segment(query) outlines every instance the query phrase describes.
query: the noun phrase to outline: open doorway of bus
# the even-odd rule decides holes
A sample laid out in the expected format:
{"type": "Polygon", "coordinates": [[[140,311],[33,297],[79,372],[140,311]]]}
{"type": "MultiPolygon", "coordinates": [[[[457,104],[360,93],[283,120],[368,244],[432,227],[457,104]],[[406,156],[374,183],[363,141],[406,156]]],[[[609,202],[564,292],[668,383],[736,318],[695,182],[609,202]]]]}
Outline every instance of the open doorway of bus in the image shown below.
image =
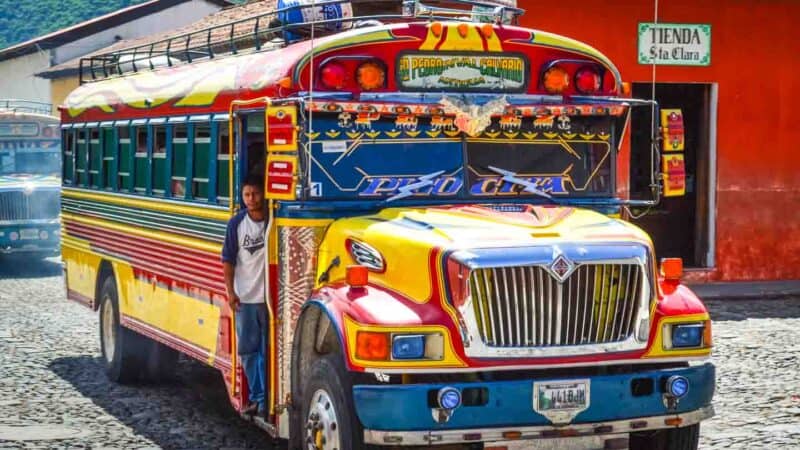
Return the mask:
{"type": "MultiPolygon", "coordinates": [[[[662,109],[680,109],[683,115],[684,137],[684,148],[681,152],[684,156],[686,175],[686,195],[662,198],[660,203],[641,217],[632,221],[651,234],[658,257],[681,257],[688,268],[704,268],[713,266],[714,197],[715,193],[715,153],[713,146],[715,131],[716,86],[712,84],[692,83],[656,83],[655,88],[655,99],[662,109]]],[[[647,149],[651,142],[650,127],[652,114],[650,108],[636,108],[632,110],[631,135],[630,192],[633,199],[650,199],[650,153],[647,149]]],[[[650,98],[652,94],[652,83],[633,83],[633,94],[634,98],[650,98]]],[[[657,128],[661,117],[656,117],[657,128]]]]}

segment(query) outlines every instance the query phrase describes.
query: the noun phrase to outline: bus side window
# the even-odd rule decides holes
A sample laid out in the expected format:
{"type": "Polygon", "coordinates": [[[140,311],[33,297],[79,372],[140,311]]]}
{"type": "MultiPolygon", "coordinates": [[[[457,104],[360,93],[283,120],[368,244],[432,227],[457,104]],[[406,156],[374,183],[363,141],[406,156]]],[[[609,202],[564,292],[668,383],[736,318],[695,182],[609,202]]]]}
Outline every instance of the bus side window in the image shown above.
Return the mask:
{"type": "Polygon", "coordinates": [[[152,191],[155,196],[164,196],[166,188],[167,144],[167,130],[165,126],[160,125],[158,126],[153,126],[152,130],[154,134],[152,160],[152,191]]]}
{"type": "Polygon", "coordinates": [[[185,198],[185,185],[187,174],[187,155],[189,151],[188,132],[188,126],[185,124],[178,124],[173,126],[172,150],[171,179],[171,196],[177,198],[185,198]]]}
{"type": "Polygon", "coordinates": [[[102,155],[102,161],[101,170],[103,177],[101,184],[101,188],[108,190],[112,190],[115,185],[114,181],[116,176],[116,161],[118,153],[118,145],[115,134],[115,130],[110,127],[101,128],[101,137],[103,150],[102,155]]]}
{"type": "Polygon", "coordinates": [[[192,198],[199,200],[208,200],[209,165],[211,146],[211,128],[209,123],[199,123],[195,125],[193,157],[193,166],[194,172],[192,180],[192,198]]]}
{"type": "Polygon", "coordinates": [[[99,128],[94,128],[89,130],[90,141],[89,146],[89,188],[99,188],[102,182],[101,177],[101,173],[102,151],[100,139],[100,132],[99,128]]]}
{"type": "Polygon", "coordinates": [[[76,141],[77,145],[77,149],[75,161],[75,170],[77,181],[77,185],[82,186],[87,186],[88,182],[88,130],[84,128],[77,131],[78,136],[76,141]]]}
{"type": "Polygon", "coordinates": [[[137,126],[134,138],[135,140],[135,161],[133,169],[134,183],[134,191],[137,193],[145,193],[147,186],[148,167],[147,148],[147,137],[148,127],[144,126],[137,126]]]}
{"type": "Polygon", "coordinates": [[[64,185],[73,185],[75,172],[74,162],[75,130],[69,129],[62,130],[63,167],[62,177],[64,185]]]}
{"type": "Polygon", "coordinates": [[[131,147],[130,129],[127,125],[117,128],[117,132],[119,144],[118,174],[118,188],[120,191],[125,190],[131,190],[133,185],[131,181],[133,173],[133,165],[131,164],[134,154],[131,147]]]}
{"type": "Polygon", "coordinates": [[[229,148],[230,150],[229,128],[228,123],[220,123],[219,125],[217,161],[217,202],[222,205],[229,205],[230,199],[229,171],[230,157],[229,148]]]}

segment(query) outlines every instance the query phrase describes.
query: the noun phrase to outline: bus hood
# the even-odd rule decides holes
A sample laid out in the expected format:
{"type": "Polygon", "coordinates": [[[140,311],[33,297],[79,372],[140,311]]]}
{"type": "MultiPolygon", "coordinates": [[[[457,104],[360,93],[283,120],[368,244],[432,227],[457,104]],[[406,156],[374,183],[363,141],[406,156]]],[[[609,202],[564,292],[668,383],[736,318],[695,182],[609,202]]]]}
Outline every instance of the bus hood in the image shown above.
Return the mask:
{"type": "Polygon", "coordinates": [[[327,276],[321,277],[330,281],[343,280],[347,265],[362,264],[371,268],[370,282],[397,290],[422,303],[430,298],[437,262],[436,254],[452,251],[473,249],[530,247],[565,243],[638,243],[652,249],[652,244],[647,234],[634,225],[590,210],[560,206],[496,205],[492,207],[484,206],[459,206],[416,208],[390,208],[373,215],[341,219],[332,223],[320,248],[317,280],[328,269],[327,276]]]}

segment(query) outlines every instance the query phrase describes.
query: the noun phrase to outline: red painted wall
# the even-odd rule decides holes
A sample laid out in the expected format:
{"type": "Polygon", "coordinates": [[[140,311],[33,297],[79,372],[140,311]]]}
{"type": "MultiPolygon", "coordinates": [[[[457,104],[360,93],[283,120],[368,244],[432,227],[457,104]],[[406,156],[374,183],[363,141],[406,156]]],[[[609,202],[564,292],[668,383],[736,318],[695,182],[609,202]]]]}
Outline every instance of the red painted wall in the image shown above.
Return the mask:
{"type": "MultiPolygon", "coordinates": [[[[707,67],[657,66],[656,81],[661,82],[690,82],[719,83],[717,143],[716,269],[695,275],[696,279],[711,280],[777,280],[800,279],[800,27],[796,21],[800,16],[800,3],[794,0],[703,2],[692,0],[659,1],[658,22],[712,24],[711,65],[707,67]]],[[[614,61],[626,82],[650,82],[652,67],[637,63],[637,27],[639,22],[654,22],[654,2],[641,0],[554,2],[519,0],[519,5],[528,11],[521,21],[524,26],[558,33],[589,43],[614,61]]]]}

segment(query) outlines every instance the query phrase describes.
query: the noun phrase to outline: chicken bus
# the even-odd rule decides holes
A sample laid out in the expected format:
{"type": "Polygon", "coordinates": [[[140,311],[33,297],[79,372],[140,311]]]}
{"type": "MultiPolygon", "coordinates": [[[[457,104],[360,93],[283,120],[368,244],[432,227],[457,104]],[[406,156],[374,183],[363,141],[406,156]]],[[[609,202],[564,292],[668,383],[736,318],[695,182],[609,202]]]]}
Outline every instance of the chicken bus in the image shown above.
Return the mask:
{"type": "Polygon", "coordinates": [[[59,251],[59,201],[61,162],[59,119],[51,115],[51,105],[42,103],[22,100],[0,99],[0,254],[18,253],[36,256],[51,256],[59,251]]]}
{"type": "MultiPolygon", "coordinates": [[[[411,0],[381,13],[359,15],[357,6],[341,1],[279,2],[276,10],[189,34],[82,60],[81,83],[61,107],[63,148],[62,249],[68,297],[99,311],[101,348],[109,378],[119,382],[160,379],[182,353],[220,370],[233,407],[241,412],[247,405],[247,384],[237,353],[234,313],[228,305],[220,254],[227,221],[242,207],[240,183],[252,173],[263,175],[267,210],[265,303],[269,311],[266,414],[242,415],[293,448],[346,450],[379,447],[518,449],[567,448],[696,449],[701,421],[712,416],[715,370],[710,361],[711,325],[706,307],[681,281],[680,259],[657,260],[651,238],[626,220],[628,207],[657,203],[668,177],[654,162],[652,199],[637,201],[620,196],[619,151],[632,108],[659,109],[653,101],[633,99],[613,62],[591,46],[562,36],[516,25],[523,11],[507,1],[454,1],[432,4],[411,0]]],[[[652,161],[659,161],[660,130],[653,129],[652,161]]]]}

